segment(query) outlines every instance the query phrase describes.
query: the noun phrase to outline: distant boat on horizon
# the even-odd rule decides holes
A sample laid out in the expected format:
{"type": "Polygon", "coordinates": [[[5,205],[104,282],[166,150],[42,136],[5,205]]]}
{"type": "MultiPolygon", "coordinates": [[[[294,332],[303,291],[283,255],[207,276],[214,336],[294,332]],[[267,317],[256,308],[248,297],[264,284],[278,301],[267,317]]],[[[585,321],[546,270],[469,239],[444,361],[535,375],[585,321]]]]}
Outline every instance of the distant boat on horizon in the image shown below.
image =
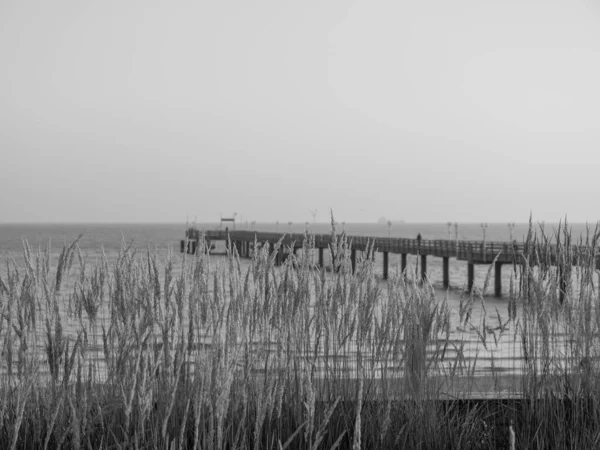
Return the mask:
{"type": "Polygon", "coordinates": [[[386,218],[386,217],[383,216],[379,218],[376,223],[380,225],[388,225],[388,222],[391,222],[393,224],[404,224],[405,222],[405,220],[391,220],[386,218]]]}

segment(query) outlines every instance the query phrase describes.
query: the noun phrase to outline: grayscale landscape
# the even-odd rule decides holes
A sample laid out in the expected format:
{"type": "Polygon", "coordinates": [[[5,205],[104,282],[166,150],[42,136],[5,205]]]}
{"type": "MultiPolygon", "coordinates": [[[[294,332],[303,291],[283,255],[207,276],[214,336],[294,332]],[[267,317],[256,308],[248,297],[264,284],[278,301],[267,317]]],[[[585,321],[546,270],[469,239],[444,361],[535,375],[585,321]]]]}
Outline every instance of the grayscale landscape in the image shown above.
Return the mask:
{"type": "Polygon", "coordinates": [[[106,1],[102,2],[3,0],[0,9],[0,448],[173,449],[588,449],[600,447],[600,215],[597,211],[600,129],[600,5],[592,1],[364,1],[106,1]]]}

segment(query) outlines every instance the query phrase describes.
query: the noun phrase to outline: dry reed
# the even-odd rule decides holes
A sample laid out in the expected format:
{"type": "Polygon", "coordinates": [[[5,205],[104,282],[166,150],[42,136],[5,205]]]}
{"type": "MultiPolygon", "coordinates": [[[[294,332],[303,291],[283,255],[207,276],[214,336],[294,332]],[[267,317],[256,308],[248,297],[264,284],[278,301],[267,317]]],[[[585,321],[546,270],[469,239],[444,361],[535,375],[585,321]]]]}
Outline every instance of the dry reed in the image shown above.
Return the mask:
{"type": "Polygon", "coordinates": [[[458,324],[452,324],[447,300],[438,298],[430,283],[419,284],[409,273],[395,275],[383,288],[374,271],[375,247],[372,243],[353,274],[350,259],[352,244],[343,233],[338,234],[332,218],[331,272],[314,267],[314,240],[308,235],[298,256],[291,254],[280,268],[275,266],[275,253],[255,242],[255,254],[244,271],[234,245],[226,261],[215,265],[202,239],[194,256],[183,255],[179,266],[169,252],[163,261],[149,250],[140,254],[132,243],[124,243],[116,259],[89,262],[74,243],[62,249],[55,269],[50,266],[50,248],[34,254],[25,241],[23,268],[9,259],[5,275],[0,277],[0,339],[2,343],[0,439],[1,448],[54,448],[62,445],[74,448],[350,448],[494,448],[498,446],[556,448],[593,448],[600,440],[600,384],[598,380],[597,354],[600,320],[595,262],[598,255],[598,229],[574,248],[566,221],[552,237],[531,227],[522,259],[514,266],[506,313],[496,310],[493,320],[488,318],[485,298],[490,272],[480,292],[476,288],[461,299],[458,324]],[[519,405],[505,408],[500,375],[493,369],[492,409],[470,401],[477,392],[478,354],[504,345],[512,345],[524,355],[517,367],[522,384],[508,393],[519,405]],[[452,326],[477,335],[474,354],[467,354],[466,342],[451,339],[452,326]],[[479,322],[473,320],[474,307],[481,311],[479,322]]]}

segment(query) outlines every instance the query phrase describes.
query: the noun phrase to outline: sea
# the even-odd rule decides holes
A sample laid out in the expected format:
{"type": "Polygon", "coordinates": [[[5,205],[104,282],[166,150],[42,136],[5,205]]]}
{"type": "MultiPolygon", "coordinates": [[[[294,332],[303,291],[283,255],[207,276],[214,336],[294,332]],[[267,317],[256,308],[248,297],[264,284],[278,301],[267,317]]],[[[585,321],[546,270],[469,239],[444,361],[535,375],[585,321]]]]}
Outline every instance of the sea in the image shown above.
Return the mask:
{"type": "MultiPolygon", "coordinates": [[[[18,263],[23,263],[23,244],[25,240],[33,251],[50,247],[53,258],[57,258],[63,246],[71,243],[81,235],[78,245],[82,253],[92,260],[104,254],[110,258],[116,256],[123,243],[131,242],[139,249],[155,251],[160,255],[179,252],[179,241],[185,237],[185,230],[189,227],[207,230],[220,228],[220,222],[204,223],[96,223],[0,224],[0,263],[12,258],[18,263]]],[[[429,223],[394,222],[389,223],[335,223],[337,232],[345,231],[348,235],[380,237],[415,238],[420,234],[423,239],[456,239],[472,241],[500,242],[523,241],[529,230],[530,223],[429,223]]],[[[256,223],[242,222],[230,228],[246,230],[302,233],[306,231],[317,234],[331,233],[331,223],[256,223]]],[[[451,264],[450,275],[451,285],[462,286],[466,281],[466,263],[451,264]]],[[[578,239],[594,232],[595,224],[576,223],[569,225],[573,238],[578,239]]],[[[559,231],[559,223],[532,223],[532,229],[540,235],[542,228],[547,236],[559,231]]],[[[441,270],[441,258],[430,258],[428,266],[434,286],[442,278],[435,273],[441,270]]],[[[476,266],[476,283],[486,277],[488,265],[476,266]]],[[[390,255],[391,270],[398,263],[399,255],[390,255]]],[[[503,286],[507,289],[509,277],[506,273],[503,277],[503,286]]],[[[409,263],[417,260],[409,256],[409,263]]]]}
{"type": "MultiPolygon", "coordinates": [[[[176,251],[187,227],[193,226],[200,229],[216,229],[221,225],[217,222],[207,223],[73,223],[0,224],[0,258],[17,255],[22,252],[23,239],[33,248],[50,246],[58,253],[62,245],[70,243],[82,234],[79,244],[81,249],[93,253],[103,248],[107,252],[119,249],[123,241],[133,240],[135,245],[142,248],[150,247],[163,252],[170,247],[176,251]]],[[[529,229],[529,223],[424,223],[399,222],[390,224],[366,223],[337,223],[335,229],[339,232],[343,230],[349,235],[381,237],[414,238],[419,234],[425,239],[455,239],[475,241],[511,241],[515,239],[520,242],[525,238],[529,229]]],[[[245,230],[289,232],[299,233],[307,230],[312,234],[331,233],[331,223],[251,223],[245,222],[236,224],[235,228],[245,230]]],[[[573,223],[568,225],[574,237],[585,236],[587,232],[593,233],[596,224],[573,223]]],[[[544,227],[545,233],[550,235],[559,229],[559,223],[539,223],[535,222],[532,227],[540,234],[540,228],[544,227]]]]}
{"type": "MultiPolygon", "coordinates": [[[[50,248],[54,268],[63,246],[71,243],[81,235],[78,245],[81,252],[90,262],[105,255],[110,260],[116,257],[123,243],[131,243],[140,250],[149,249],[159,255],[159,261],[171,253],[175,258],[179,258],[179,241],[185,237],[185,230],[191,226],[206,230],[220,228],[219,222],[209,223],[83,224],[56,224],[0,224],[0,263],[14,261],[19,266],[24,264],[23,245],[25,240],[33,250],[50,248]]],[[[511,383],[516,383],[522,356],[516,331],[511,327],[509,334],[513,335],[505,344],[491,348],[482,348],[477,330],[459,326],[459,308],[466,295],[467,262],[450,259],[450,289],[444,289],[442,282],[442,258],[428,257],[428,277],[435,289],[437,298],[448,302],[453,323],[451,339],[466,342],[465,352],[471,352],[479,367],[478,372],[485,380],[492,371],[507,370],[507,389],[511,389],[511,383]]],[[[339,223],[335,224],[337,232],[345,231],[349,235],[381,237],[414,238],[419,234],[425,239],[456,239],[472,241],[523,241],[529,230],[529,223],[428,223],[392,222],[391,226],[387,223],[339,223]]],[[[502,297],[494,298],[493,287],[474,306],[472,323],[481,325],[484,315],[489,325],[498,326],[498,316],[507,318],[509,285],[516,275],[511,266],[507,265],[502,270],[502,297]]],[[[262,231],[325,233],[331,233],[331,223],[245,223],[235,223],[235,229],[262,231]]],[[[569,223],[573,238],[585,237],[587,233],[593,233],[596,224],[569,223]]],[[[490,264],[475,265],[475,284],[481,291],[484,287],[484,281],[490,270],[490,264]]],[[[533,223],[534,230],[539,234],[543,226],[546,235],[551,235],[559,230],[559,223],[546,224],[533,223]]],[[[399,273],[400,255],[390,255],[390,274],[399,273]]],[[[408,270],[418,271],[416,257],[408,254],[408,270]]],[[[72,285],[78,274],[74,269],[67,283],[72,285]]],[[[215,262],[226,262],[226,256],[214,255],[215,262]]],[[[0,266],[0,276],[4,276],[7,264],[0,266]]],[[[382,264],[377,264],[377,271],[382,274],[382,264]]],[[[241,267],[248,267],[250,263],[246,260],[241,267]]],[[[381,280],[382,288],[387,281],[381,280]]],[[[382,262],[381,255],[375,258],[382,262]]]]}
{"type": "MultiPolygon", "coordinates": [[[[0,224],[0,264],[8,260],[14,260],[19,265],[23,263],[23,243],[27,242],[32,250],[51,248],[52,259],[57,260],[63,246],[71,243],[81,235],[78,245],[82,254],[92,261],[104,255],[110,259],[115,257],[123,244],[132,242],[136,248],[156,252],[160,259],[171,251],[174,256],[179,253],[179,243],[185,236],[185,230],[189,227],[207,230],[221,228],[220,222],[204,223],[121,223],[107,224],[96,223],[0,224]]],[[[415,238],[419,234],[425,239],[456,239],[482,242],[523,241],[529,231],[530,223],[428,223],[392,222],[391,226],[387,223],[335,223],[337,232],[345,231],[348,235],[380,237],[415,238]]],[[[318,234],[331,232],[332,223],[256,223],[242,222],[229,227],[243,230],[287,232],[300,233],[307,232],[318,234]]],[[[467,262],[450,260],[450,280],[451,290],[461,291],[467,282],[467,262]]],[[[428,262],[428,272],[433,285],[440,288],[442,281],[442,265],[441,258],[429,257],[428,262]]],[[[585,238],[586,234],[594,232],[595,224],[574,223],[568,225],[574,239],[585,238]]],[[[545,234],[550,236],[564,226],[557,223],[532,223],[532,229],[540,235],[542,228],[545,234]]],[[[482,288],[490,265],[475,265],[475,284],[482,288]]],[[[503,294],[508,293],[511,271],[504,267],[502,277],[503,294]]],[[[390,271],[399,268],[400,255],[390,255],[390,271]]],[[[409,255],[408,260],[409,268],[417,264],[416,257],[409,255]]],[[[224,257],[215,255],[216,260],[224,257]]]]}

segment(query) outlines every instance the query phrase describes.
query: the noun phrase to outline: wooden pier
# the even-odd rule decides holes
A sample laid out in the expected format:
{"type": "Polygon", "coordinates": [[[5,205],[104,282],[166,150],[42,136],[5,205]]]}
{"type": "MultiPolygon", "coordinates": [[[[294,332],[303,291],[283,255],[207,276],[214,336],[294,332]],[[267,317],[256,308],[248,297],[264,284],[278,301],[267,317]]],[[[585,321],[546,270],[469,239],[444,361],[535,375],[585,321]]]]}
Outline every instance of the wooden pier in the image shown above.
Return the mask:
{"type": "MultiPolygon", "coordinates": [[[[502,289],[501,283],[502,265],[507,264],[528,265],[558,265],[561,275],[565,264],[564,258],[565,254],[574,266],[585,258],[594,258],[596,268],[600,268],[600,259],[598,253],[592,254],[593,249],[585,246],[580,247],[574,246],[560,252],[556,250],[541,254],[521,243],[480,241],[411,239],[401,238],[358,236],[346,236],[351,246],[351,256],[352,270],[356,269],[356,251],[366,251],[368,246],[374,245],[375,251],[383,253],[383,278],[388,279],[389,253],[401,254],[401,271],[406,270],[408,253],[420,257],[421,276],[425,280],[427,269],[428,256],[443,258],[443,287],[449,288],[449,258],[467,262],[467,287],[470,292],[474,282],[474,264],[494,264],[495,295],[500,298],[502,289]]],[[[272,250],[277,242],[282,241],[276,260],[278,265],[282,263],[287,253],[301,248],[306,235],[302,233],[261,232],[245,230],[210,230],[202,231],[191,228],[186,231],[186,239],[181,241],[181,253],[186,250],[187,241],[187,253],[195,253],[203,232],[209,249],[211,241],[220,240],[230,241],[237,249],[238,254],[242,257],[251,257],[253,244],[269,245],[272,250]]],[[[319,266],[324,267],[324,250],[330,247],[332,238],[330,234],[310,235],[319,254],[319,266]]],[[[566,288],[566,278],[561,276],[561,298],[566,288]]]]}

